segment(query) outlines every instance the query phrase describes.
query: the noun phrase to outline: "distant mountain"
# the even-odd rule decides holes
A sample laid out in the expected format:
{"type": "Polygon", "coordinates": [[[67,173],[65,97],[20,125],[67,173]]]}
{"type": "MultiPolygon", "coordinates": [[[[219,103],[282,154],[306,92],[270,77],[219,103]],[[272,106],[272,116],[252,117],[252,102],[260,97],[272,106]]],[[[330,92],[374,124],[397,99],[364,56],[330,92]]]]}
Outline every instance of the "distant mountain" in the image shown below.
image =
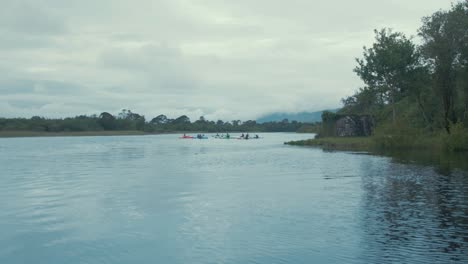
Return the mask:
{"type": "Polygon", "coordinates": [[[331,110],[326,110],[313,112],[309,112],[289,113],[272,113],[261,117],[256,120],[258,123],[262,123],[276,121],[281,121],[285,119],[288,119],[289,121],[308,122],[312,123],[313,122],[320,122],[322,113],[325,111],[337,112],[340,109],[329,109],[331,110]]]}

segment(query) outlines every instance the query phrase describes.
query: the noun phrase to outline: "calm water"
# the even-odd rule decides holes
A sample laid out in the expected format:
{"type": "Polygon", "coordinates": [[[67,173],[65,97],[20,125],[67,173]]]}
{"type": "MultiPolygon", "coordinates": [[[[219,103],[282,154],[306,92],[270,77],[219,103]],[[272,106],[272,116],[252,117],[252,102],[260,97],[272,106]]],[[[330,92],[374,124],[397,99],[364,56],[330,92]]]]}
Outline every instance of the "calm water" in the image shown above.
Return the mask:
{"type": "Polygon", "coordinates": [[[468,263],[468,173],[456,170],[441,174],[431,166],[397,163],[386,157],[339,152],[325,152],[319,149],[284,146],[282,142],[311,136],[294,134],[265,134],[262,140],[180,140],[174,135],[155,136],[34,138],[0,139],[0,263],[209,263],[464,263],[468,263]]]}

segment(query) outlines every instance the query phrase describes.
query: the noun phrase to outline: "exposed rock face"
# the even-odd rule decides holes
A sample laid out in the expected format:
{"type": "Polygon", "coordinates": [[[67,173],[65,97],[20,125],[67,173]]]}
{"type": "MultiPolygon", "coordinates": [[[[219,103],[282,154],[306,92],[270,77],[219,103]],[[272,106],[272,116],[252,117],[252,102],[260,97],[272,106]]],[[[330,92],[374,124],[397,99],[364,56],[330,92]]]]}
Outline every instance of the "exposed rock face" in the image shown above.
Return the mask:
{"type": "Polygon", "coordinates": [[[371,135],[373,126],[373,119],[369,116],[359,116],[347,115],[341,117],[336,121],[335,126],[335,135],[341,137],[369,136],[371,135]]]}

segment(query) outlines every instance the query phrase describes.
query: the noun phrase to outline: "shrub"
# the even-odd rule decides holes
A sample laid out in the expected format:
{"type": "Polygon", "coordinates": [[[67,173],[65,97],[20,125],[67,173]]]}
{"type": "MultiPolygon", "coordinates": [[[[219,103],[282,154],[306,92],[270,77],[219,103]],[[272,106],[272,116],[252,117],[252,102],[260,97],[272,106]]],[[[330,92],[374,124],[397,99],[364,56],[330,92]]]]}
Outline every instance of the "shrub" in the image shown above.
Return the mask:
{"type": "Polygon", "coordinates": [[[460,123],[452,124],[450,128],[451,133],[446,135],[444,139],[445,146],[448,150],[455,151],[468,151],[468,128],[464,127],[463,123],[459,122],[460,123]]]}
{"type": "Polygon", "coordinates": [[[424,144],[421,144],[421,140],[424,136],[421,130],[413,127],[401,121],[394,124],[393,123],[380,125],[374,131],[373,139],[376,146],[380,148],[389,149],[400,149],[407,148],[424,147],[424,144]]]}

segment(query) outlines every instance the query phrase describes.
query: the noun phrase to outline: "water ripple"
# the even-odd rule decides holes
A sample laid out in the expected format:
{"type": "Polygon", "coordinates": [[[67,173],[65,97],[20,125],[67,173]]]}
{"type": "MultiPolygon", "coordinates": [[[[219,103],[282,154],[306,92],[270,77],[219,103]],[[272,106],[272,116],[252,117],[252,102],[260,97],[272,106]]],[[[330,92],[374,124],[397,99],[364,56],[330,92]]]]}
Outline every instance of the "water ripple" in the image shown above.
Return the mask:
{"type": "Polygon", "coordinates": [[[178,140],[176,136],[54,138],[16,139],[0,140],[0,234],[0,263],[310,263],[468,263],[468,174],[457,170],[443,176],[432,167],[397,163],[389,158],[342,152],[324,152],[318,149],[297,148],[282,145],[283,141],[305,138],[309,135],[282,134],[265,134],[265,139],[257,141],[223,140],[178,140]]]}

